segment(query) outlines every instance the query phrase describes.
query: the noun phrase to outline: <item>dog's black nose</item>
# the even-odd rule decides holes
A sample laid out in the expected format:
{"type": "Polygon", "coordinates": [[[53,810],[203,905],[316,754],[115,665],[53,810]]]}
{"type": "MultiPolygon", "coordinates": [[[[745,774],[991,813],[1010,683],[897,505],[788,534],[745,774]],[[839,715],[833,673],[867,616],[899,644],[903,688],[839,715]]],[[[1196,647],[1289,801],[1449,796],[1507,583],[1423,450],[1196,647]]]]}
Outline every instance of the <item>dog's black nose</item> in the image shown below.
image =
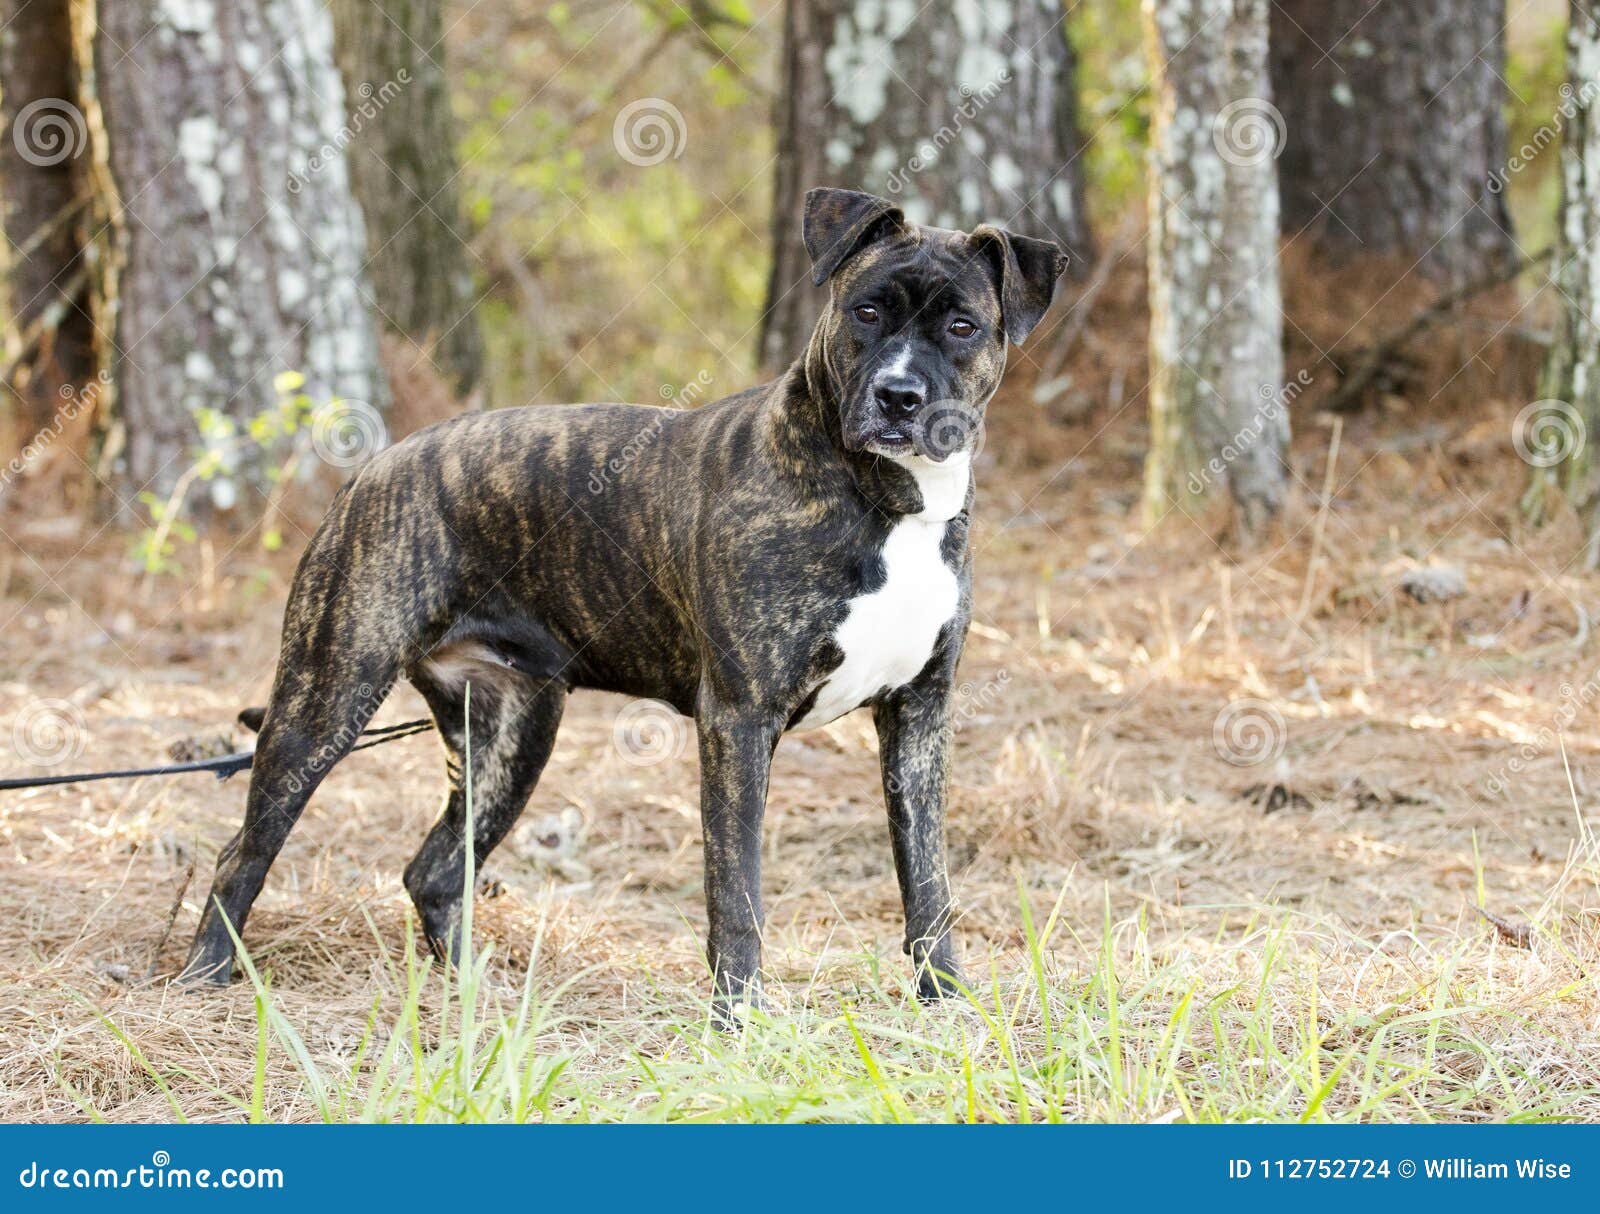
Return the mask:
{"type": "Polygon", "coordinates": [[[919,379],[908,376],[896,376],[881,380],[874,385],[874,394],[881,412],[892,418],[907,418],[915,414],[926,401],[926,389],[919,379]]]}

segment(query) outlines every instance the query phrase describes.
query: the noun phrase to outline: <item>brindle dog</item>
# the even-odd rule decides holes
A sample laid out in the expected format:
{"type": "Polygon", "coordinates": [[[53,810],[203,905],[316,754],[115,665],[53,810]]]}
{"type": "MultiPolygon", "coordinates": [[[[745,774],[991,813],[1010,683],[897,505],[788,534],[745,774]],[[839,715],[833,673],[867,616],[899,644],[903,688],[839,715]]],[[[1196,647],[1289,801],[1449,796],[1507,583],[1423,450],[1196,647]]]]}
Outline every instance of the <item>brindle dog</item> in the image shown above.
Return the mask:
{"type": "Polygon", "coordinates": [[[270,867],[320,779],[347,751],[401,674],[425,697],[444,743],[449,790],[444,812],[403,875],[432,948],[449,959],[461,945],[469,682],[474,849],[479,866],[514,824],[548,760],[569,691],[577,686],[659,699],[697,721],[710,959],[719,1009],[759,997],[761,830],[773,752],[781,735],[870,705],[875,717],[894,854],[919,996],[943,997],[959,982],[944,837],[953,678],[970,617],[970,465],[985,407],[1001,380],[1008,342],[1021,342],[1046,311],[1065,258],[1057,246],[984,225],[969,233],[917,226],[886,200],[853,191],[817,188],[806,196],[803,233],[818,285],[831,280],[831,300],[802,357],[778,380],[690,412],[618,404],[517,408],[462,416],[427,428],[375,457],[343,487],[300,561],[288,600],[279,663],[255,754],[243,828],[224,848],[182,979],[226,983],[235,958],[228,922],[240,931],[270,867]]]}

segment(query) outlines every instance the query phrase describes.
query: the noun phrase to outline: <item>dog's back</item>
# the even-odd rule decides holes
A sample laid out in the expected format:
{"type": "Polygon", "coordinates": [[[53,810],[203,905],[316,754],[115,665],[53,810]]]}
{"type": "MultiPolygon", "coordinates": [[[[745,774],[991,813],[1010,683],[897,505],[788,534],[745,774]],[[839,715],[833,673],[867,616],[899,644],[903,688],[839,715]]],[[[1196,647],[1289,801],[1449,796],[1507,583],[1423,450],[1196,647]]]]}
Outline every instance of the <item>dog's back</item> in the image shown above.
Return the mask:
{"type": "Polygon", "coordinates": [[[707,502],[714,502],[718,460],[704,460],[700,447],[733,443],[726,413],[758,407],[747,395],[693,414],[669,408],[627,405],[539,406],[468,415],[434,425],[380,454],[351,482],[307,549],[286,614],[286,631],[318,628],[333,614],[354,617],[352,626],[401,651],[404,668],[428,659],[444,662],[463,646],[489,646],[513,665],[547,667],[553,659],[573,685],[661,696],[663,666],[677,671],[668,699],[693,701],[695,645],[692,594],[682,575],[707,502]]]}

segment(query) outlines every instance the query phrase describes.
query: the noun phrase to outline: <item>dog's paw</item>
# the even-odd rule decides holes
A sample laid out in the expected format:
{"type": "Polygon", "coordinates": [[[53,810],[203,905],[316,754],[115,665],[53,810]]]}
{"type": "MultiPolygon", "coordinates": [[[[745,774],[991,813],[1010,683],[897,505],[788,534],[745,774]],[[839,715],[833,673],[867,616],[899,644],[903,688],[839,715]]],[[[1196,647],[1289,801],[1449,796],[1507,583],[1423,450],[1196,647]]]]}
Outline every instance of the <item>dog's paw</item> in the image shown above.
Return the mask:
{"type": "Polygon", "coordinates": [[[758,981],[752,982],[737,993],[720,993],[714,996],[712,1003],[712,1023],[719,1031],[736,1031],[749,1026],[753,1021],[771,1016],[771,1007],[758,981]]]}
{"type": "Polygon", "coordinates": [[[966,980],[959,968],[953,966],[942,968],[923,968],[918,972],[916,990],[918,1001],[925,1003],[932,1003],[947,1000],[961,1000],[965,998],[966,980]]]}
{"type": "Polygon", "coordinates": [[[232,978],[233,963],[231,957],[223,961],[192,961],[177,975],[172,979],[172,986],[180,991],[197,994],[228,988],[232,978]]]}

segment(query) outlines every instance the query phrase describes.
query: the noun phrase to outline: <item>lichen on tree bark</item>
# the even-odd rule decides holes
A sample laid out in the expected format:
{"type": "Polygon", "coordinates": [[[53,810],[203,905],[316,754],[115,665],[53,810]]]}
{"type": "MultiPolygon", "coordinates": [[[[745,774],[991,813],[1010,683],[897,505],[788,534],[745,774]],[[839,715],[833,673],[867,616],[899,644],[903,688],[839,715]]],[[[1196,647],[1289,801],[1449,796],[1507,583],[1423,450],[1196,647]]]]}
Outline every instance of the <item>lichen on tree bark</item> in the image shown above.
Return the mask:
{"type": "Polygon", "coordinates": [[[1277,145],[1266,70],[1267,0],[1145,0],[1144,15],[1152,78],[1149,263],[1151,443],[1146,465],[1145,506],[1151,520],[1221,484],[1228,486],[1240,533],[1252,534],[1281,509],[1287,486],[1288,415],[1283,393],[1282,323],[1278,268],[1278,205],[1273,157],[1277,145]]]}
{"type": "MultiPolygon", "coordinates": [[[[1600,126],[1593,103],[1600,86],[1600,21],[1581,0],[1571,0],[1567,48],[1567,71],[1573,115],[1562,128],[1560,220],[1551,283],[1555,287],[1556,333],[1540,375],[1539,394],[1549,410],[1571,410],[1567,415],[1544,419],[1553,429],[1552,466],[1535,466],[1525,504],[1534,515],[1545,509],[1545,495],[1557,482],[1584,515],[1589,535],[1587,561],[1591,568],[1600,563],[1600,495],[1592,446],[1600,437],[1600,286],[1600,126]]],[[[1526,410],[1519,424],[1536,425],[1540,422],[1526,410]]]]}
{"type": "Polygon", "coordinates": [[[1062,6],[1047,0],[932,0],[788,0],[778,118],[778,162],[772,237],[774,258],[760,343],[761,362],[769,369],[779,369],[800,351],[827,294],[811,285],[799,237],[802,196],[811,186],[830,185],[863,190],[893,199],[917,222],[960,228],[987,221],[1062,244],[1071,258],[1069,273],[1080,273],[1092,249],[1083,198],[1082,137],[1077,127],[1075,61],[1062,6]]]}
{"type": "MultiPolygon", "coordinates": [[[[286,371],[302,373],[313,399],[344,398],[385,408],[388,396],[364,279],[365,234],[341,150],[346,98],[334,63],[332,21],[320,0],[122,0],[100,6],[95,58],[112,175],[118,196],[120,274],[112,363],[125,442],[121,469],[130,488],[167,492],[188,464],[197,438],[195,414],[205,408],[246,420],[276,405],[275,377],[286,371]]],[[[218,486],[236,496],[239,479],[260,479],[264,464],[245,458],[218,486]]]]}
{"type": "Polygon", "coordinates": [[[1275,0],[1271,7],[1272,74],[1285,120],[1286,146],[1279,162],[1285,234],[1308,233],[1325,253],[1347,257],[1375,253],[1397,254],[1415,262],[1416,271],[1457,282],[1481,272],[1486,262],[1515,255],[1505,197],[1493,184],[1506,159],[1504,0],[1275,0]]]}

